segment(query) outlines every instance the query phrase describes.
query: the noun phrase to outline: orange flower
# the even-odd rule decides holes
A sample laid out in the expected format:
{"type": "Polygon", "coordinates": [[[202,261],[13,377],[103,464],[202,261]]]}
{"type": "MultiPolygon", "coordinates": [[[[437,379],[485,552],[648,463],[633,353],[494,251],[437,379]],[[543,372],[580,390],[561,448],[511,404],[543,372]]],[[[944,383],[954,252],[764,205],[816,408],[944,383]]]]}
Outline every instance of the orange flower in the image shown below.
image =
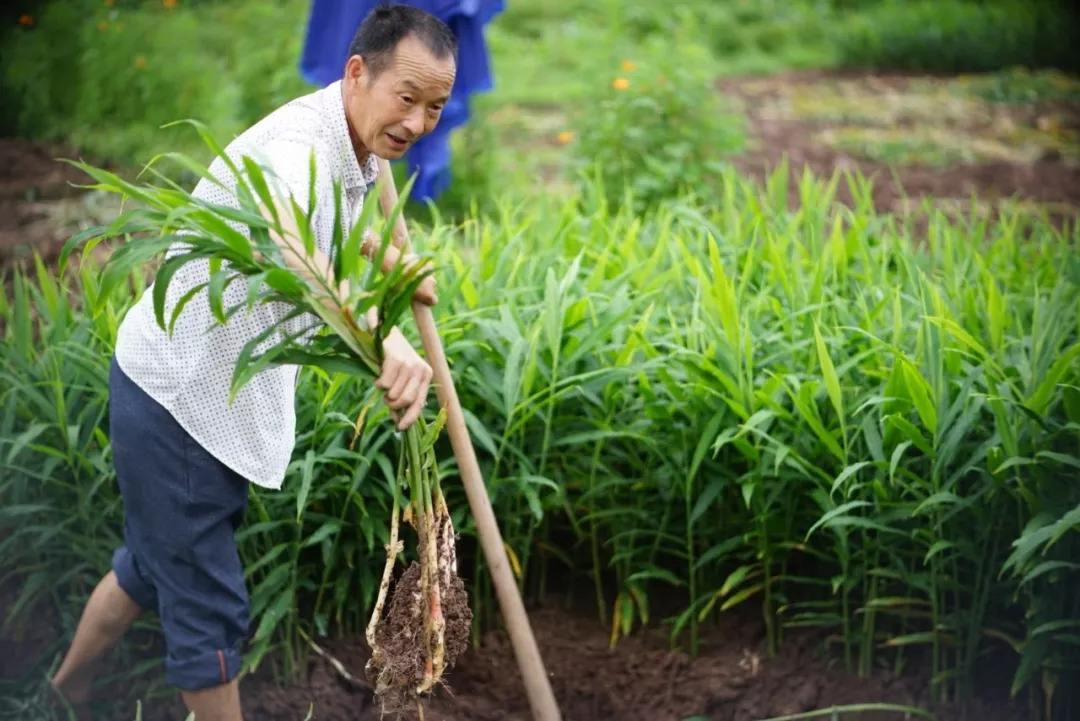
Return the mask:
{"type": "Polygon", "coordinates": [[[558,143],[564,145],[568,144],[573,141],[574,137],[574,133],[572,131],[564,130],[557,135],[557,139],[558,143]]]}
{"type": "Polygon", "coordinates": [[[134,60],[134,67],[139,70],[144,70],[147,66],[147,62],[146,58],[142,55],[137,55],[134,60]]]}
{"type": "Polygon", "coordinates": [[[34,19],[31,15],[27,14],[21,14],[17,22],[22,26],[29,27],[34,24],[34,19]]]}
{"type": "Polygon", "coordinates": [[[630,85],[630,81],[627,79],[622,77],[618,77],[613,80],[612,87],[615,89],[620,91],[628,89],[630,85]]]}
{"type": "Polygon", "coordinates": [[[105,21],[101,21],[97,23],[97,29],[101,32],[106,32],[109,28],[109,24],[105,21]]]}
{"type": "Polygon", "coordinates": [[[173,9],[178,5],[178,0],[162,0],[162,5],[167,9],[173,9]]]}
{"type": "Polygon", "coordinates": [[[627,59],[622,61],[621,67],[624,72],[633,72],[637,68],[636,64],[632,61],[627,59]]]}

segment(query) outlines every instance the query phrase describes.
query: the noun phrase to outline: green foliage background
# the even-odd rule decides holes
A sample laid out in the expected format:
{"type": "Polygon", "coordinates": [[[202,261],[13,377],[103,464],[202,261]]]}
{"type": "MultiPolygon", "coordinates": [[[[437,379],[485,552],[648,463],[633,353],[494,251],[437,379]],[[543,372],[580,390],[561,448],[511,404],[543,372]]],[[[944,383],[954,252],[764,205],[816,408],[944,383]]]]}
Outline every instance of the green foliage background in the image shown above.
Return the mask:
{"type": "MultiPolygon", "coordinates": [[[[564,594],[593,607],[616,641],[644,624],[665,624],[675,644],[696,650],[700,624],[747,604],[766,621],[768,650],[778,650],[792,627],[815,626],[832,632],[835,654],[856,673],[930,668],[937,698],[963,697],[982,683],[982,663],[991,653],[1011,659],[1014,691],[1061,720],[1075,715],[1080,575],[1080,278],[1078,229],[1008,208],[993,220],[973,211],[952,218],[927,208],[922,223],[877,214],[861,177],[803,178],[791,211],[786,167],[758,188],[723,163],[741,145],[742,127],[709,90],[719,74],[807,67],[863,66],[946,71],[1073,63],[1062,52],[1072,17],[1053,3],[685,2],[650,10],[650,3],[514,2],[489,30],[499,88],[478,102],[476,121],[455,141],[458,182],[439,206],[415,211],[414,238],[441,266],[439,320],[496,511],[530,599],[564,594]],[[514,142],[539,121],[573,133],[564,178],[542,174],[557,149],[514,142]],[[835,204],[839,184],[851,184],[854,208],[835,204]]],[[[89,2],[34,4],[32,27],[8,26],[1,47],[4,122],[22,135],[70,142],[89,156],[125,167],[166,149],[203,153],[195,136],[157,127],[180,117],[199,117],[223,139],[305,89],[295,69],[307,4],[302,2],[89,2]]],[[[16,630],[43,607],[55,609],[64,631],[43,663],[56,659],[120,537],[120,510],[106,432],[107,367],[120,317],[145,284],[137,271],[104,298],[95,265],[61,278],[42,264],[5,275],[0,304],[0,549],[3,581],[20,589],[6,623],[16,630]]],[[[287,588],[297,600],[268,629],[281,651],[267,659],[283,673],[294,671],[310,636],[361,632],[376,587],[397,448],[383,411],[375,410],[357,436],[357,414],[375,398],[370,387],[354,378],[306,370],[297,397],[299,443],[282,493],[254,492],[248,524],[238,535],[258,625],[287,588]]],[[[447,446],[439,448],[480,629],[498,620],[447,446]]],[[[10,715],[28,714],[45,668],[33,668],[0,706],[10,715]]],[[[1011,97],[1035,88],[1015,74],[990,77],[984,92],[1011,97]]]]}

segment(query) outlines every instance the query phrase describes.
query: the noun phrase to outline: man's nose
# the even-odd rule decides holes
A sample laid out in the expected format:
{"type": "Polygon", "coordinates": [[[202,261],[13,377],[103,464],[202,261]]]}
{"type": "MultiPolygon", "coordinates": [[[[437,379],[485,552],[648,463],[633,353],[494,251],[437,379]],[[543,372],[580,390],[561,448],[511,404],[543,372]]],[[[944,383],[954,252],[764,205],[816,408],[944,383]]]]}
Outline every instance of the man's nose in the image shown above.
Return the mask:
{"type": "Polygon", "coordinates": [[[403,125],[414,139],[423,134],[424,128],[423,109],[417,106],[407,115],[403,122],[403,125]]]}

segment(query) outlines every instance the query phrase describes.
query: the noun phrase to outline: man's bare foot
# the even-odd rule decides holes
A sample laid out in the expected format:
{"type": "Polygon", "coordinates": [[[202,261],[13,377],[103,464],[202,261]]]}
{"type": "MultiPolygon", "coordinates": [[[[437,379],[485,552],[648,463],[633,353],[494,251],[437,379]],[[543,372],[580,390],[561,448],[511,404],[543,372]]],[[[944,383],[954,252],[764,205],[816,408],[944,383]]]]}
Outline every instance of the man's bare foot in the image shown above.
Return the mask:
{"type": "Polygon", "coordinates": [[[51,704],[53,709],[59,713],[61,719],[67,719],[73,714],[75,721],[93,721],[89,706],[91,688],[92,684],[90,680],[82,680],[70,679],[62,684],[58,684],[52,680],[48,682],[53,693],[51,704]]]}

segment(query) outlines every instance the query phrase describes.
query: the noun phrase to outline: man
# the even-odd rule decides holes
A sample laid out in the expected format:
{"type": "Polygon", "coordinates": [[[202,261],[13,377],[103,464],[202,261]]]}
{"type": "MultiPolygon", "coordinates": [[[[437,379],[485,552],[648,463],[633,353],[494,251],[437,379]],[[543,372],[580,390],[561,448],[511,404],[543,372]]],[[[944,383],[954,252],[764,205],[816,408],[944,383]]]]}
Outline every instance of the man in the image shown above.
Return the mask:
{"type": "MultiPolygon", "coordinates": [[[[415,175],[410,197],[415,200],[434,199],[449,187],[451,180],[450,164],[451,160],[450,139],[452,131],[469,121],[471,95],[493,89],[493,85],[483,27],[505,8],[505,0],[404,0],[404,3],[431,13],[447,24],[455,36],[458,45],[456,78],[454,88],[437,128],[414,145],[406,156],[410,175],[415,175]]],[[[300,65],[301,74],[312,84],[322,86],[338,80],[342,63],[348,56],[354,29],[380,0],[313,0],[300,65]]]]}
{"type": "MultiPolygon", "coordinates": [[[[169,337],[156,323],[149,292],[129,312],[120,328],[110,380],[110,417],[113,454],[125,509],[124,545],[114,553],[112,569],[92,592],[68,652],[51,685],[85,720],[95,661],[121,637],[144,608],[159,612],[167,648],[165,675],[198,721],[238,721],[242,718],[237,681],[249,618],[249,601],[233,535],[246,509],[248,482],[275,489],[281,485],[295,439],[294,398],[298,368],[284,366],[263,371],[227,401],[233,366],[243,344],[280,319],[283,310],[267,304],[233,316],[226,325],[214,327],[205,292],[190,302],[169,337]]],[[[334,182],[340,182],[343,208],[354,221],[377,175],[376,157],[396,159],[436,125],[454,83],[457,46],[449,29],[432,15],[408,6],[383,6],[372,12],[357,30],[341,81],[282,106],[238,137],[225,151],[232,159],[248,154],[269,169],[281,196],[291,195],[306,208],[311,152],[316,159],[314,230],[319,251],[306,263],[328,273],[334,217],[334,182]]],[[[415,422],[423,409],[432,371],[395,328],[384,341],[384,364],[377,382],[401,430],[415,422]]],[[[208,277],[207,264],[187,264],[169,286],[169,306],[208,277]]],[[[193,194],[210,202],[238,205],[231,192],[203,179],[193,194]]],[[[284,237],[275,238],[293,267],[302,268],[303,244],[287,229],[284,237]]],[[[235,181],[220,158],[209,168],[226,186],[235,181]]],[[[434,283],[429,277],[416,293],[421,302],[435,303],[434,283]]],[[[391,251],[383,269],[401,259],[391,251]]]]}

